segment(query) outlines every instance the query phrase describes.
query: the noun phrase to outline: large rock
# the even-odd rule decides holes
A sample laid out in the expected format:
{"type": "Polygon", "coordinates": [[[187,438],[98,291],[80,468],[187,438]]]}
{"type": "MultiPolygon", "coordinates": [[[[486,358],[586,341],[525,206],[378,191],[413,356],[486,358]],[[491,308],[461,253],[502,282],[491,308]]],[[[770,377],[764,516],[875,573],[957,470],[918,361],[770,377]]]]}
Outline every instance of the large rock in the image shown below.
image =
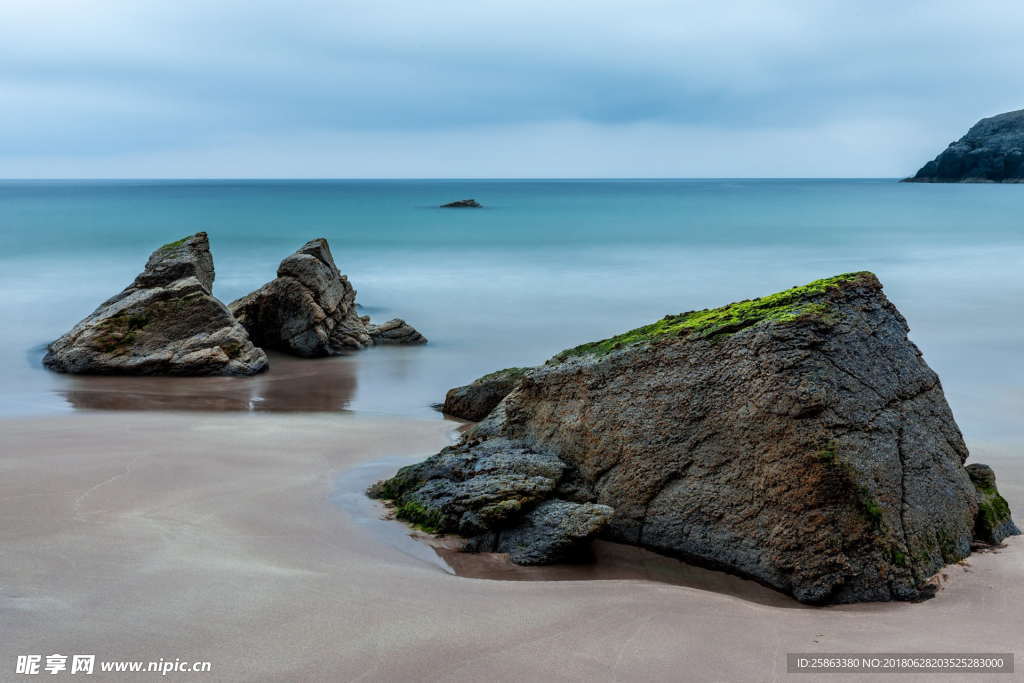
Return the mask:
{"type": "Polygon", "coordinates": [[[178,375],[252,375],[267,368],[267,358],[263,351],[253,345],[245,329],[238,324],[224,304],[212,296],[214,269],[206,233],[201,232],[157,249],[149,258],[144,270],[125,290],[105,302],[66,334],[51,344],[43,360],[45,366],[55,371],[82,374],[178,375]]]}
{"type": "Polygon", "coordinates": [[[444,413],[467,420],[479,421],[485,418],[517,385],[530,368],[513,367],[501,370],[482,376],[470,384],[453,388],[448,391],[440,408],[444,413]]]}
{"type": "Polygon", "coordinates": [[[1018,110],[983,119],[977,123],[960,139],[952,143],[932,161],[924,165],[915,175],[904,182],[1002,182],[1015,183],[1024,182],[1024,110],[1018,110]]]}
{"type": "Polygon", "coordinates": [[[541,454],[557,455],[567,467],[551,497],[608,505],[615,511],[603,535],[750,577],[811,603],[918,598],[925,580],[943,566],[969,554],[979,501],[963,462],[969,455],[943,394],[939,380],[907,337],[908,326],[871,273],[852,273],[717,309],[674,315],[619,336],[570,349],[525,376],[511,394],[466,435],[465,447],[478,448],[492,440],[541,454]]]}
{"type": "Polygon", "coordinates": [[[359,315],[355,301],[356,291],[336,266],[326,238],[317,238],[307,243],[280,263],[276,278],[250,294],[231,303],[229,308],[257,344],[303,357],[318,357],[335,355],[372,346],[376,343],[426,343],[426,339],[403,321],[393,320],[379,327],[370,325],[368,318],[359,315]]]}
{"type": "Polygon", "coordinates": [[[976,489],[979,505],[975,523],[975,535],[976,539],[988,544],[999,544],[1007,537],[1021,533],[1012,520],[1008,504],[997,490],[995,474],[990,466],[975,463],[965,467],[976,489]]]}

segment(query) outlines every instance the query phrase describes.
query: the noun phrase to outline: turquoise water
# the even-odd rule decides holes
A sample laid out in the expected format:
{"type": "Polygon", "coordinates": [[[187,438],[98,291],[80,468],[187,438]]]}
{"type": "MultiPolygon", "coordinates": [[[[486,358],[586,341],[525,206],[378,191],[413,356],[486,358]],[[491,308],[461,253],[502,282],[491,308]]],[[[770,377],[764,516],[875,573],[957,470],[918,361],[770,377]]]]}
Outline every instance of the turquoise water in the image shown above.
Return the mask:
{"type": "Polygon", "coordinates": [[[912,337],[941,376],[962,429],[972,440],[1024,444],[1024,321],[1024,186],[899,184],[891,180],[523,181],[449,181],[32,181],[0,183],[0,313],[5,321],[0,369],[0,413],[33,414],[110,407],[196,408],[208,404],[174,400],[208,390],[246,396],[242,402],[225,399],[221,408],[257,410],[294,409],[345,410],[427,416],[447,388],[499,367],[541,363],[559,350],[647,323],[661,316],[764,294],[839,272],[868,269],[877,273],[912,327],[912,337]],[[404,317],[432,340],[427,347],[376,349],[349,357],[297,364],[278,358],[269,376],[248,380],[192,380],[188,386],[147,380],[128,384],[132,401],[109,400],[109,393],[127,390],[106,378],[71,378],[50,374],[37,365],[43,346],[133,279],[153,248],[197,230],[209,231],[217,269],[215,293],[226,302],[272,279],[277,262],[309,238],[328,237],[338,263],[359,290],[359,299],[374,318],[404,317]],[[440,210],[438,203],[474,196],[487,207],[479,210],[440,210]],[[282,367],[307,375],[286,392],[282,367]]]}

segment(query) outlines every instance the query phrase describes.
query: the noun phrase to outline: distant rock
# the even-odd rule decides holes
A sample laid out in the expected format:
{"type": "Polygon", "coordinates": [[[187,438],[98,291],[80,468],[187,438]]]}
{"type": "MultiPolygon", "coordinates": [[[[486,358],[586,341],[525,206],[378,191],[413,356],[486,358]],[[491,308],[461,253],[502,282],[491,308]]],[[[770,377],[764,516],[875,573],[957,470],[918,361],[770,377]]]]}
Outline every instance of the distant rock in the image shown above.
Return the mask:
{"type": "MultiPolygon", "coordinates": [[[[524,375],[514,389],[454,447],[377,485],[376,493],[439,523],[436,527],[471,537],[469,547],[512,548],[492,538],[528,538],[530,547],[559,523],[529,517],[548,500],[609,506],[613,511],[600,535],[749,577],[813,604],[920,598],[930,575],[970,554],[980,498],[964,464],[968,452],[937,378],[908,337],[908,326],[872,273],[845,274],[725,307],[674,315],[618,336],[568,349],[524,375]],[[547,473],[525,493],[509,481],[485,506],[496,504],[502,513],[496,521],[478,525],[457,491],[485,475],[490,482],[516,473],[526,460],[547,463],[547,473]],[[446,474],[438,459],[457,457],[464,473],[446,474]]],[[[530,563],[542,551],[510,554],[530,563]]]]}
{"type": "Polygon", "coordinates": [[[446,414],[472,421],[479,421],[485,418],[516,386],[522,378],[531,368],[512,367],[482,376],[470,384],[451,389],[447,392],[444,402],[438,407],[446,414]]]}
{"type": "Polygon", "coordinates": [[[318,357],[335,355],[372,346],[376,343],[417,344],[426,343],[426,339],[403,321],[396,319],[377,327],[369,323],[369,317],[359,316],[355,290],[346,277],[339,272],[326,239],[319,238],[310,241],[281,262],[275,279],[250,294],[231,303],[229,308],[257,344],[303,357],[318,357]]]}
{"type": "Polygon", "coordinates": [[[403,320],[395,318],[379,325],[368,324],[368,332],[375,345],[413,345],[426,344],[429,340],[403,320]]]}
{"type": "Polygon", "coordinates": [[[966,469],[976,489],[978,497],[978,510],[975,522],[975,537],[980,541],[991,544],[999,544],[1007,537],[1021,533],[1012,520],[1008,504],[997,490],[995,474],[990,466],[982,464],[970,464],[966,469]]]}
{"type": "Polygon", "coordinates": [[[904,182],[932,182],[1017,183],[1024,182],[1024,110],[1018,110],[983,119],[977,123],[961,138],[953,143],[933,160],[924,165],[915,176],[905,179],[904,182]]]}
{"type": "Polygon", "coordinates": [[[206,233],[201,232],[157,249],[149,258],[144,270],[125,290],[108,300],[66,334],[51,344],[42,363],[54,371],[79,374],[169,375],[251,375],[267,369],[267,358],[263,351],[253,345],[245,329],[236,322],[227,307],[213,296],[214,267],[206,233]]]}
{"type": "Polygon", "coordinates": [[[441,208],[481,208],[482,205],[474,199],[464,199],[441,205],[441,208]]]}

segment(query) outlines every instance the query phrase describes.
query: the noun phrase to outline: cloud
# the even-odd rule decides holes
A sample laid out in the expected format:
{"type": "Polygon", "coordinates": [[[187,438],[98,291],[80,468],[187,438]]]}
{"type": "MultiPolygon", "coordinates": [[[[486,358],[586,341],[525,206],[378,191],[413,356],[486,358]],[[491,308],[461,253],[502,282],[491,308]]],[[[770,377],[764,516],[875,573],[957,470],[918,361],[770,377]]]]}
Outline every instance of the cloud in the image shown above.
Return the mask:
{"type": "Polygon", "coordinates": [[[0,174],[7,176],[373,176],[661,176],[897,175],[909,173],[982,115],[1024,106],[1015,99],[1024,79],[1016,63],[1024,8],[1008,3],[903,2],[605,2],[453,2],[191,2],[25,2],[8,0],[0,9],[0,35],[6,54],[0,65],[0,174]]]}

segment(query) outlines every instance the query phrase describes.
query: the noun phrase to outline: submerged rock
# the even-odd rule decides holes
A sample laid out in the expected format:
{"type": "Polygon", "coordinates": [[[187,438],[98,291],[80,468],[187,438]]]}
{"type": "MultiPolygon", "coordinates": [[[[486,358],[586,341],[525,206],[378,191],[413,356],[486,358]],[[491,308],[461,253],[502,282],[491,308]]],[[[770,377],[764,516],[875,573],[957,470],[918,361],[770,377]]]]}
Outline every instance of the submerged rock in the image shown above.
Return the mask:
{"type": "Polygon", "coordinates": [[[108,300],[66,334],[51,344],[42,363],[54,371],[81,374],[176,375],[252,375],[267,368],[265,352],[254,346],[244,328],[239,325],[224,304],[212,296],[214,269],[206,233],[201,232],[157,249],[149,258],[144,270],[125,290],[108,300]]]}
{"type": "Polygon", "coordinates": [[[440,205],[443,208],[481,208],[481,204],[474,199],[464,199],[440,205]]]}
{"type": "Polygon", "coordinates": [[[485,418],[516,386],[522,378],[531,368],[514,367],[501,370],[482,376],[470,384],[453,388],[448,391],[440,408],[444,413],[467,420],[479,421],[485,418]]]}
{"type": "MultiPolygon", "coordinates": [[[[619,336],[569,349],[526,375],[489,415],[466,435],[461,449],[481,449],[491,442],[558,458],[566,467],[548,497],[610,506],[614,511],[602,535],[750,577],[808,602],[819,603],[918,598],[924,581],[944,565],[969,555],[979,503],[964,463],[968,453],[937,378],[907,336],[908,326],[871,273],[851,273],[721,308],[674,315],[619,336]]],[[[404,500],[433,480],[429,469],[405,480],[404,500]]],[[[518,517],[502,521],[506,529],[525,523],[518,517]]],[[[437,509],[427,496],[419,500],[427,511],[437,509]]]]}
{"type": "Polygon", "coordinates": [[[413,345],[426,344],[429,340],[403,320],[395,318],[379,325],[368,324],[368,333],[375,344],[380,345],[413,345]]]}
{"type": "Polygon", "coordinates": [[[978,502],[978,511],[975,520],[975,539],[990,544],[999,544],[1007,537],[1021,533],[1012,520],[1008,504],[997,490],[995,474],[991,467],[983,464],[970,464],[966,469],[977,492],[978,502]]]}
{"type": "Polygon", "coordinates": [[[336,266],[326,238],[318,238],[310,241],[281,262],[275,279],[250,294],[231,303],[229,308],[257,344],[303,357],[318,357],[335,355],[372,346],[376,343],[427,343],[425,338],[401,320],[393,320],[379,327],[371,325],[368,318],[359,315],[355,301],[356,291],[336,266]]]}
{"type": "Polygon", "coordinates": [[[1017,183],[1024,182],[1024,110],[1018,110],[983,119],[977,123],[960,139],[952,143],[932,161],[924,165],[913,177],[905,179],[904,182],[996,182],[1017,183]]]}

